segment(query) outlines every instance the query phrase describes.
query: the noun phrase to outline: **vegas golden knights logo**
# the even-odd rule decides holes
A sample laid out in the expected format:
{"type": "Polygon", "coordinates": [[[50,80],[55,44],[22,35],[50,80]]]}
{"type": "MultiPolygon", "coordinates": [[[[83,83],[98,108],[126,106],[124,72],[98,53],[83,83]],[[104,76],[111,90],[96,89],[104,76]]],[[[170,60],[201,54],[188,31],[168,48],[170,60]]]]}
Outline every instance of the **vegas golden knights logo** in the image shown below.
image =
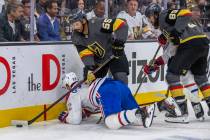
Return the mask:
{"type": "Polygon", "coordinates": [[[133,27],[134,38],[136,39],[140,39],[141,37],[142,32],[140,26],[135,26],[137,27],[133,27]]]}
{"type": "Polygon", "coordinates": [[[90,45],[88,45],[88,49],[89,49],[93,52],[94,52],[95,55],[101,58],[103,58],[105,54],[105,50],[103,49],[101,45],[96,42],[95,42],[90,45]]]}

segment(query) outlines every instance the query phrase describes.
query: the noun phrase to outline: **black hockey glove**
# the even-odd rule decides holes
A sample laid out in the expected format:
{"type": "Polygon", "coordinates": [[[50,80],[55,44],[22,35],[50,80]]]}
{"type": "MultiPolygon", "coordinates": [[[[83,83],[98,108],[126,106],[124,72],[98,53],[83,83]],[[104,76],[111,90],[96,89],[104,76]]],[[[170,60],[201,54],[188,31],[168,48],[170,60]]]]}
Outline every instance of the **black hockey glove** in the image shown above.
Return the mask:
{"type": "Polygon", "coordinates": [[[114,56],[119,57],[123,55],[124,53],[124,43],[126,42],[119,40],[115,39],[114,41],[113,39],[112,47],[112,51],[114,55],[114,56]]]}
{"type": "Polygon", "coordinates": [[[180,38],[179,38],[181,34],[177,31],[175,30],[177,29],[175,29],[171,31],[170,38],[171,42],[175,45],[179,45],[180,43],[180,38]]]}

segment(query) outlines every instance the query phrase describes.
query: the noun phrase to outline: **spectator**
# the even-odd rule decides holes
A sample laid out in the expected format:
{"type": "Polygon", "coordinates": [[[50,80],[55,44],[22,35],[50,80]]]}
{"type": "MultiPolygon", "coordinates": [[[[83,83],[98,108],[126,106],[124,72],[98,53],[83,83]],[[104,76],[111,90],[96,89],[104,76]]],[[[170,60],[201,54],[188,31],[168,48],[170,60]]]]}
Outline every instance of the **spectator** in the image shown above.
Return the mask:
{"type": "Polygon", "coordinates": [[[6,0],[0,0],[0,12],[1,14],[4,8],[5,2],[5,1],[6,0]]]}
{"type": "Polygon", "coordinates": [[[5,13],[6,11],[7,5],[10,4],[14,4],[18,1],[16,0],[1,0],[2,7],[1,8],[1,13],[5,13]]]}
{"type": "Polygon", "coordinates": [[[96,0],[85,0],[85,4],[88,10],[89,11],[93,9],[96,4],[96,0]]]}
{"type": "Polygon", "coordinates": [[[200,19],[201,15],[201,11],[199,7],[197,5],[193,5],[190,9],[192,13],[192,19],[195,20],[199,20],[197,21],[201,22],[200,19]]]}
{"type": "Polygon", "coordinates": [[[39,0],[36,4],[36,12],[39,14],[37,15],[39,18],[40,15],[45,13],[46,12],[45,8],[47,0],[39,0]]]}
{"type": "Polygon", "coordinates": [[[61,39],[59,32],[60,26],[58,19],[56,17],[58,12],[58,8],[57,1],[53,0],[48,0],[46,4],[46,13],[41,15],[38,20],[38,33],[41,41],[60,41],[61,39]]]}
{"type": "MultiPolygon", "coordinates": [[[[71,12],[74,8],[75,10],[78,6],[77,0],[63,0],[62,5],[62,9],[66,9],[65,8],[70,10],[71,12]]],[[[85,0],[84,3],[84,4],[88,11],[92,10],[93,8],[96,4],[96,0],[85,0]]]]}
{"type": "Polygon", "coordinates": [[[201,10],[198,5],[192,5],[190,8],[190,9],[192,13],[192,17],[193,21],[196,25],[201,27],[202,29],[203,27],[204,32],[206,30],[204,26],[202,24],[200,16],[201,18],[201,10]]]}
{"type": "Polygon", "coordinates": [[[122,7],[117,3],[113,1],[115,0],[110,0],[108,1],[109,3],[109,11],[108,11],[110,19],[111,18],[116,18],[117,14],[121,11],[122,11],[124,7],[122,7]]]}
{"type": "Polygon", "coordinates": [[[137,11],[138,7],[138,1],[136,0],[128,0],[127,7],[127,11],[122,11],[118,14],[117,18],[121,18],[126,20],[129,27],[128,38],[130,40],[140,39],[144,38],[153,38],[153,36],[151,30],[148,25],[148,21],[146,17],[139,12],[137,11]]]}
{"type": "Polygon", "coordinates": [[[21,25],[18,19],[20,18],[23,13],[23,9],[21,4],[19,3],[12,3],[14,4],[9,4],[7,5],[7,9],[5,13],[0,16],[0,22],[1,20],[0,27],[0,40],[1,42],[16,41],[21,41],[21,34],[20,36],[21,25]]]}
{"type": "MultiPolygon", "coordinates": [[[[66,8],[70,10],[70,11],[77,8],[77,0],[63,0],[62,5],[62,9],[64,9],[66,8]]],[[[65,11],[66,10],[64,10],[64,11],[65,11]]]]}
{"type": "Polygon", "coordinates": [[[105,14],[105,4],[104,0],[98,0],[98,2],[96,4],[95,8],[91,11],[86,14],[87,18],[87,20],[89,20],[93,18],[104,18],[105,14]]]}
{"type": "Polygon", "coordinates": [[[85,13],[85,5],[84,0],[77,0],[77,8],[72,11],[74,13],[76,13],[80,11],[83,13],[85,13]]]}
{"type": "MultiPolygon", "coordinates": [[[[24,9],[23,14],[20,19],[22,29],[21,27],[21,37],[26,41],[30,41],[30,8],[31,8],[30,4],[30,0],[22,0],[23,8],[24,9]]],[[[36,41],[40,41],[37,35],[37,33],[36,20],[34,16],[34,40],[36,41]]]]}
{"type": "Polygon", "coordinates": [[[139,6],[139,10],[141,13],[145,13],[145,11],[149,4],[152,3],[152,0],[140,0],[139,2],[140,8],[139,6]]]}
{"type": "Polygon", "coordinates": [[[170,10],[176,9],[176,5],[175,2],[171,2],[173,1],[167,3],[167,9],[172,9],[170,10]]]}

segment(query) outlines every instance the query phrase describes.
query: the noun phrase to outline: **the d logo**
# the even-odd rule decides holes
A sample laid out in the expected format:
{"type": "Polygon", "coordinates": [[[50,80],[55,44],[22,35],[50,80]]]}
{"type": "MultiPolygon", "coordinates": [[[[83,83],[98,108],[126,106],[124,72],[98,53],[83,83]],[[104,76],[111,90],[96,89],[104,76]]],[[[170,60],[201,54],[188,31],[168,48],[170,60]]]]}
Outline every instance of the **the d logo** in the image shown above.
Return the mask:
{"type": "Polygon", "coordinates": [[[50,54],[44,54],[42,57],[42,84],[43,82],[42,87],[43,91],[51,90],[55,88],[57,85],[59,81],[60,77],[60,65],[58,60],[54,55],[50,54]],[[51,84],[50,81],[50,61],[52,61],[56,64],[57,72],[56,80],[51,84]]]}

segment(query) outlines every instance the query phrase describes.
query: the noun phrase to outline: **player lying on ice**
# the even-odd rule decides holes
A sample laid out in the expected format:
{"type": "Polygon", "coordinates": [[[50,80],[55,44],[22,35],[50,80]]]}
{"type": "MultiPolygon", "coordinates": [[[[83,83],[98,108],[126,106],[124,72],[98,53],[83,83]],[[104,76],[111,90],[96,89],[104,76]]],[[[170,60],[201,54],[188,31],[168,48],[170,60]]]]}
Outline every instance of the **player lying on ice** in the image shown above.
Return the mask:
{"type": "MultiPolygon", "coordinates": [[[[106,78],[98,78],[89,85],[88,88],[84,88],[88,85],[84,84],[82,85],[71,93],[66,102],[67,107],[67,111],[62,112],[59,116],[59,120],[64,123],[72,124],[77,125],[75,124],[80,124],[84,116],[90,116],[85,113],[90,114],[100,111],[105,121],[106,126],[111,129],[118,129],[124,126],[131,124],[143,124],[144,127],[150,127],[152,123],[154,114],[155,106],[153,105],[155,104],[140,108],[132,95],[130,90],[127,85],[120,81],[104,77],[106,78]]],[[[68,89],[70,89],[78,83],[78,79],[75,73],[72,72],[68,74],[67,73],[63,81],[63,86],[68,89]]]]}

